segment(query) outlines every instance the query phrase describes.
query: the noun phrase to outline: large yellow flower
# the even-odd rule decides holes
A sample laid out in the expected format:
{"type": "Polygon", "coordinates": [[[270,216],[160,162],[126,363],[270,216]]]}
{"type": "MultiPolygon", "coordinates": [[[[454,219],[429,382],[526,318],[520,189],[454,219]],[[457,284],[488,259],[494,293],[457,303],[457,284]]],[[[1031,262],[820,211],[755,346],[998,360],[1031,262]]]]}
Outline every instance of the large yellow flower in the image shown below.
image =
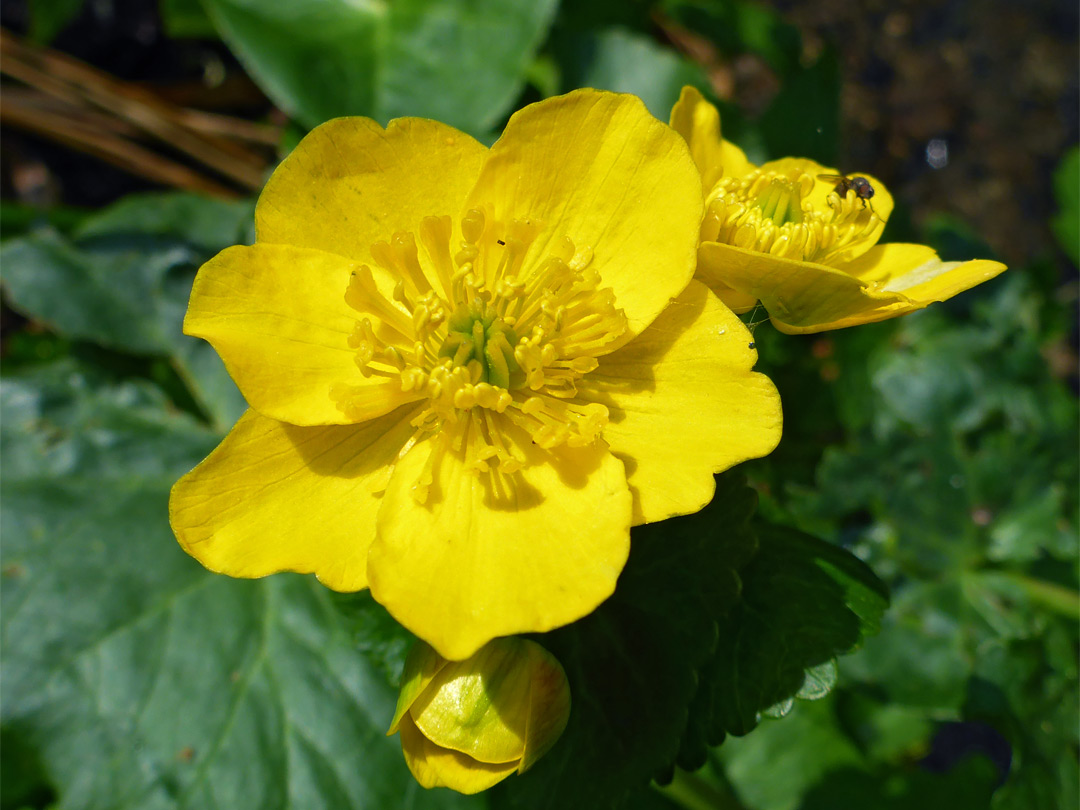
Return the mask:
{"type": "Polygon", "coordinates": [[[194,285],[184,330],[214,344],[251,407],[214,453],[173,487],[171,521],[182,546],[211,570],[248,578],[282,571],[313,572],[333,590],[369,589],[397,619],[451,660],[466,659],[492,637],[558,627],[590,612],[610,594],[627,557],[630,525],[696,511],[712,498],[714,472],[773,450],[782,429],[778,395],[768,378],[750,371],[756,359],[743,324],[704,286],[692,280],[702,207],[699,176],[682,138],[630,96],[585,90],[535,104],[515,114],[491,150],[456,129],[424,119],[398,119],[386,129],[363,117],[332,120],[310,133],[269,179],[256,208],[257,243],[228,248],[201,268],[194,285]]]}
{"type": "Polygon", "coordinates": [[[787,158],[754,166],[739,148],[721,137],[718,111],[693,87],[685,87],[671,114],[671,125],[685,137],[700,171],[706,207],[701,233],[698,276],[738,313],[748,311],[760,300],[777,329],[788,334],[818,332],[896,317],[949,298],[999,274],[1006,266],[993,261],[942,262],[930,246],[915,244],[877,244],[894,204],[884,184],[869,175],[859,174],[875,193],[868,199],[837,182],[837,171],[803,158],[787,158]]]}

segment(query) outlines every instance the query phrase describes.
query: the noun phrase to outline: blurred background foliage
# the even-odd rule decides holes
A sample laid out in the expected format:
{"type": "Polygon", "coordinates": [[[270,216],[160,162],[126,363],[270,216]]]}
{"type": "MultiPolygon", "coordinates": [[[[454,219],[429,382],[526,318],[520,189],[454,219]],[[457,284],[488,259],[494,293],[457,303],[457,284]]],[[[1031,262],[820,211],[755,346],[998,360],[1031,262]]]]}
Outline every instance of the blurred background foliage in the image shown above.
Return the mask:
{"type": "Polygon", "coordinates": [[[1046,0],[1028,3],[663,0],[652,1],[382,0],[2,0],[2,155],[3,504],[0,630],[3,652],[0,808],[596,806],[614,796],[635,807],[824,808],[1077,808],[1078,555],[1077,263],[1080,250],[1076,4],[1046,0]],[[514,108],[580,85],[636,93],[664,121],[683,84],[694,84],[722,109],[724,133],[757,160],[797,154],[883,179],[899,202],[884,239],[929,242],[947,259],[998,257],[1012,268],[993,282],[905,319],[816,336],[784,337],[750,312],[762,369],[776,381],[785,404],[785,437],[774,455],[741,468],[754,492],[727,476],[711,509],[655,535],[642,530],[618,596],[590,618],[548,638],[575,680],[577,712],[563,744],[532,773],[475,800],[417,789],[383,731],[408,638],[367,596],[336,596],[298,576],[241,583],[204,573],[177,549],[163,515],[169,485],[210,449],[245,407],[212,349],[178,329],[198,264],[228,244],[251,241],[252,198],[271,169],[307,129],[334,115],[433,116],[491,143],[514,108]],[[624,694],[587,678],[611,661],[642,670],[624,694]],[[731,641],[751,626],[765,656],[752,670],[731,641]],[[654,570],[669,594],[647,615],[638,609],[657,582],[633,577],[654,570]],[[892,592],[888,611],[874,579],[840,549],[865,561],[892,592]],[[771,527],[748,535],[754,496],[771,527]],[[675,558],[663,540],[674,532],[683,541],[675,558]],[[705,583],[694,570],[727,572],[705,583]],[[650,774],[667,787],[640,790],[650,774]],[[787,598],[803,615],[775,609],[787,598]],[[799,632],[819,648],[798,650],[799,632]]]}

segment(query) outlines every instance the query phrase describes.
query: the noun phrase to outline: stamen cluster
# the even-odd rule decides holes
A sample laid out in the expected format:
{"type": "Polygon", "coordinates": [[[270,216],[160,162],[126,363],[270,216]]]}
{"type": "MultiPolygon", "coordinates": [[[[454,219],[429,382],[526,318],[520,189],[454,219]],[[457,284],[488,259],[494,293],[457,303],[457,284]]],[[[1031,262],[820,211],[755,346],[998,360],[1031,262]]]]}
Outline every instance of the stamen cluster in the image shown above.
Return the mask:
{"type": "Polygon", "coordinates": [[[707,198],[701,237],[703,241],[719,242],[792,260],[831,264],[845,261],[859,245],[873,245],[884,226],[884,221],[851,189],[843,197],[833,189],[827,196],[824,210],[808,199],[818,179],[808,173],[796,171],[785,173],[758,169],[742,177],[722,177],[707,198]]]}
{"type": "MultiPolygon", "coordinates": [[[[520,451],[504,437],[510,423],[524,430],[538,447],[583,446],[595,441],[609,419],[603,404],[575,402],[578,380],[598,366],[598,360],[626,331],[626,318],[592,264],[592,250],[565,237],[547,242],[543,256],[532,255],[540,224],[523,219],[501,224],[475,208],[462,217],[460,250],[451,254],[452,223],[449,217],[425,217],[419,227],[420,247],[411,233],[400,232],[370,248],[376,264],[398,281],[392,290],[380,286],[368,265],[353,272],[344,299],[361,315],[348,341],[362,375],[399,381],[401,392],[413,392],[421,406],[412,423],[417,430],[401,452],[402,458],[417,442],[436,434],[438,442],[427,469],[412,491],[420,502],[426,500],[432,467],[446,450],[463,453],[466,467],[478,473],[514,474],[525,463],[520,451]]],[[[359,419],[365,386],[337,384],[330,394],[342,412],[359,419]]]]}

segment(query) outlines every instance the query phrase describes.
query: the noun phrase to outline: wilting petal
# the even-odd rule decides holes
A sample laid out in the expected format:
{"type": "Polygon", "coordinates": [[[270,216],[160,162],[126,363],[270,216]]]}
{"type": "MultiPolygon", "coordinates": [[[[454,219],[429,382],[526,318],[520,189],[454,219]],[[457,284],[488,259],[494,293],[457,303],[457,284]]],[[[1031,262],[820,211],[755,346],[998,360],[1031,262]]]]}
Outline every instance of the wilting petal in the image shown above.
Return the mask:
{"type": "Polygon", "coordinates": [[[297,425],[341,424],[354,421],[336,406],[330,392],[333,386],[345,384],[362,389],[360,419],[375,418],[419,397],[414,393],[402,393],[399,381],[378,377],[364,378],[355,362],[356,352],[347,341],[360,315],[345,303],[345,292],[356,264],[335,254],[280,245],[258,245],[229,247],[202,266],[194,283],[184,327],[186,333],[208,340],[222,357],[229,372],[252,408],[267,416],[297,425]]]}
{"type": "Polygon", "coordinates": [[[519,632],[542,632],[581,618],[610,595],[628,554],[631,499],[622,465],[602,444],[542,451],[522,430],[507,424],[500,437],[526,465],[512,476],[477,473],[466,469],[462,451],[438,452],[446,436],[419,443],[397,464],[379,513],[377,538],[368,557],[371,594],[401,623],[452,661],[466,659],[492,638],[519,632]],[[425,503],[418,503],[413,487],[430,475],[431,481],[425,503]]]}
{"type": "Polygon", "coordinates": [[[684,86],[670,116],[670,126],[682,135],[689,145],[691,153],[701,175],[703,192],[707,193],[722,176],[741,177],[756,168],[746,157],[742,149],[722,138],[720,116],[715,106],[705,100],[699,91],[691,86],[684,86]]]}
{"type": "Polygon", "coordinates": [[[410,716],[406,714],[402,719],[399,728],[404,756],[407,764],[417,781],[425,788],[448,787],[464,794],[473,794],[491,787],[517,770],[518,762],[499,764],[481,763],[461,753],[440,747],[425,738],[416,727],[410,716]]]}
{"type": "Polygon", "coordinates": [[[299,427],[283,424],[248,411],[210,456],[175,484],[170,495],[170,521],[182,547],[210,570],[236,577],[259,577],[281,571],[315,573],[324,584],[336,590],[353,591],[367,586],[366,559],[390,466],[412,432],[408,409],[356,426],[299,427]]]}
{"type": "Polygon", "coordinates": [[[443,123],[417,118],[393,119],[385,130],[371,119],[354,117],[330,120],[309,133],[275,171],[260,196],[256,212],[257,237],[260,242],[282,243],[337,253],[365,263],[372,263],[370,247],[375,242],[388,240],[398,231],[416,232],[424,216],[460,216],[463,201],[475,181],[488,149],[471,137],[443,123]]]}
{"type": "Polygon", "coordinates": [[[629,344],[601,360],[600,367],[581,384],[580,397],[607,405],[611,418],[603,433],[614,454],[623,459],[634,497],[634,523],[650,522],[696,511],[709,502],[714,492],[713,474],[748,459],[762,457],[773,450],[781,437],[782,418],[779,395],[770,379],[751,370],[757,358],[748,329],[704,285],[694,282],[651,326],[629,344]]]}
{"type": "Polygon", "coordinates": [[[650,115],[637,97],[589,90],[580,90],[533,104],[514,114],[499,141],[492,148],[467,205],[483,209],[489,206],[497,220],[529,219],[544,225],[530,255],[538,260],[556,251],[554,242],[568,236],[579,249],[587,246],[593,250],[593,266],[615,293],[617,305],[625,311],[633,333],[642,330],[688,283],[693,274],[702,203],[700,178],[683,138],[650,115]]]}

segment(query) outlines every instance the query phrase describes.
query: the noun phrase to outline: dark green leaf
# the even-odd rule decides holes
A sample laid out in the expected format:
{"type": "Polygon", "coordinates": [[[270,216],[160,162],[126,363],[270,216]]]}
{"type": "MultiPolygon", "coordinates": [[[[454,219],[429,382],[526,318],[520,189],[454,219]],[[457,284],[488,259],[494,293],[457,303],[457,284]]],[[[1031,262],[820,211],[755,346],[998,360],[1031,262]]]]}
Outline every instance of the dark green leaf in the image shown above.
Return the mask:
{"type": "Polygon", "coordinates": [[[946,773],[938,774],[915,768],[894,774],[866,773],[855,770],[840,770],[832,772],[802,798],[798,810],[833,810],[838,807],[867,808],[882,810],[984,810],[989,807],[998,774],[994,764],[984,756],[966,756],[946,773]]]}
{"type": "Polygon", "coordinates": [[[989,723],[1002,732],[1013,748],[1013,765],[1009,779],[995,798],[995,808],[1014,810],[1035,807],[1050,807],[1074,810],[1080,803],[1076,787],[1080,772],[1080,735],[1076,720],[1080,710],[1076,688],[1078,649],[1074,620],[1058,620],[1045,627],[1037,640],[1013,640],[984,643],[964,708],[964,717],[989,723]],[[1031,724],[1031,718],[1038,718],[1038,725],[1031,724]]]}
{"type": "Polygon", "coordinates": [[[84,0],[29,0],[28,8],[29,12],[29,27],[28,36],[34,42],[40,44],[48,44],[80,14],[84,4],[84,0]]]}
{"type": "Polygon", "coordinates": [[[687,720],[687,710],[697,682],[695,670],[716,644],[716,619],[730,609],[739,594],[738,570],[753,552],[754,541],[747,522],[754,507],[755,498],[737,473],[718,477],[718,492],[712,503],[698,514],[634,528],[630,559],[620,579],[615,595],[589,616],[568,627],[537,638],[564,664],[574,700],[568,728],[556,746],[524,776],[510,780],[496,792],[497,804],[508,807],[545,808],[600,808],[613,806],[647,784],[650,778],[671,767],[687,720]]]}
{"type": "Polygon", "coordinates": [[[1054,174],[1054,189],[1058,207],[1058,211],[1051,223],[1053,231],[1065,253],[1071,258],[1074,264],[1080,266],[1080,147],[1074,146],[1063,157],[1054,174]]]}
{"type": "Polygon", "coordinates": [[[216,33],[213,24],[199,0],[159,0],[159,11],[165,32],[169,38],[187,38],[216,39],[216,33]]]}
{"type": "Polygon", "coordinates": [[[743,572],[742,600],[720,624],[719,646],[702,673],[702,682],[692,710],[693,719],[681,760],[687,765],[700,765],[700,739],[711,745],[719,744],[727,734],[744,735],[754,728],[765,713],[776,717],[787,712],[794,698],[813,699],[823,696],[835,683],[835,658],[856,648],[867,636],[877,632],[888,601],[886,588],[865,564],[842,549],[793,530],[763,524],[758,528],[759,551],[743,572]]]}
{"type": "Polygon", "coordinates": [[[800,703],[783,722],[764,722],[747,737],[731,739],[716,751],[728,780],[748,807],[781,810],[869,808],[892,810],[927,807],[942,810],[985,810],[1000,774],[987,758],[972,755],[958,761],[945,773],[934,773],[914,763],[925,751],[933,724],[909,712],[897,712],[894,707],[866,700],[857,712],[842,711],[837,692],[827,699],[813,703],[800,703]]]}
{"type": "Polygon", "coordinates": [[[212,447],[217,437],[184,415],[171,413],[151,385],[102,386],[70,364],[4,379],[0,386],[3,438],[2,720],[5,728],[39,756],[64,808],[110,810],[226,807],[232,810],[278,808],[457,807],[469,804],[455,793],[424,793],[407,773],[396,740],[383,736],[395,703],[395,691],[357,650],[329,592],[310,578],[284,574],[259,581],[240,581],[209,573],[181,551],[166,522],[169,486],[212,447]]]}
{"type": "Polygon", "coordinates": [[[409,115],[433,118],[477,134],[497,126],[523,85],[525,74],[555,12],[555,0],[521,3],[512,0],[397,0],[393,2],[333,0],[317,3],[297,3],[290,0],[205,0],[220,33],[273,101],[310,127],[336,116],[367,115],[385,123],[390,118],[409,115]]]}

